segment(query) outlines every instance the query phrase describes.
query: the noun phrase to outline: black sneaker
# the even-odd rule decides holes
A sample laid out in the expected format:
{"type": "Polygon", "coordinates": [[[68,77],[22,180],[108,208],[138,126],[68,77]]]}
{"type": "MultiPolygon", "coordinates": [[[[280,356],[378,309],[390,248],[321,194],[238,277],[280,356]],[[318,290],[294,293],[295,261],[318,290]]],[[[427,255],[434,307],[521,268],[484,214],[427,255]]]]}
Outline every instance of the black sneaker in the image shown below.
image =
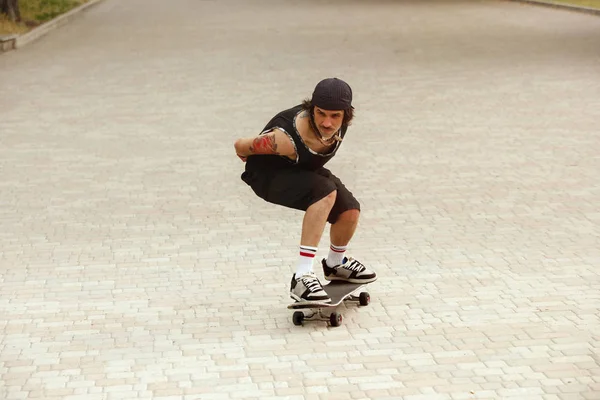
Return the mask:
{"type": "Polygon", "coordinates": [[[368,269],[361,263],[357,260],[351,257],[344,257],[342,264],[332,267],[327,266],[326,259],[321,260],[324,272],[324,278],[329,281],[336,280],[345,281],[353,283],[369,283],[377,280],[377,276],[375,272],[368,269]]]}
{"type": "Polygon", "coordinates": [[[314,273],[303,274],[298,279],[294,273],[291,282],[290,297],[298,302],[330,303],[332,301],[323,289],[323,287],[314,273]]]}

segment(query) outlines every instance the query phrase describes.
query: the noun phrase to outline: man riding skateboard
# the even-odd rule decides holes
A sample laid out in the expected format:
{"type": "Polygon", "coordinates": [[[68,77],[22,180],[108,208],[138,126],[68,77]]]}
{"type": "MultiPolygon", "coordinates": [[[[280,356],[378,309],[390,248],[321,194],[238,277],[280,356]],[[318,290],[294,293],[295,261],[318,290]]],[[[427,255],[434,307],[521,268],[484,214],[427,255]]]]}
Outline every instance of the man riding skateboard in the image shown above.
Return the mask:
{"type": "Polygon", "coordinates": [[[299,256],[291,283],[290,296],[298,302],[327,303],[331,301],[313,271],[313,261],[326,224],[330,223],[330,250],[327,258],[321,261],[325,279],[369,284],[377,279],[376,274],[354,258],[345,256],[348,245],[356,230],[360,213],[360,204],[339,179],[327,169],[323,167],[337,152],[353,118],[352,91],[347,83],[337,78],[329,78],[321,81],[316,85],[311,98],[292,108],[282,111],[273,117],[258,136],[238,139],[235,143],[235,149],[239,158],[246,163],[242,178],[260,198],[268,202],[286,207],[305,211],[302,226],[299,256]]]}

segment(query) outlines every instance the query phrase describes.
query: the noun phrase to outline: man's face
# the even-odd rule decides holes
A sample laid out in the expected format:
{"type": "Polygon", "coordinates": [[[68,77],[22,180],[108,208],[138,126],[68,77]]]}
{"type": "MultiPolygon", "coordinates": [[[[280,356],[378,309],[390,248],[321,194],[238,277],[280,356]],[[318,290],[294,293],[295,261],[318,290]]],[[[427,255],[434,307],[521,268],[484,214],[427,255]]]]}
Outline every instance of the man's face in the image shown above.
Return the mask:
{"type": "Polygon", "coordinates": [[[314,109],[314,122],[322,136],[328,137],[334,134],[341,128],[343,120],[344,114],[344,110],[325,110],[315,106],[314,109]]]}

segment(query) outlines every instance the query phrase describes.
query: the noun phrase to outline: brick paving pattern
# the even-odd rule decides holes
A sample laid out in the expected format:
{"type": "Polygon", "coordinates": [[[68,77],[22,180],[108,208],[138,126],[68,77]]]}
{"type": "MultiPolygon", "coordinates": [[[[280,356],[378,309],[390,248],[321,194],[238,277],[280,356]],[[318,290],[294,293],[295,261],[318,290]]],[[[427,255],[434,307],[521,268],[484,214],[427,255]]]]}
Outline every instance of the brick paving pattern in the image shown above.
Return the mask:
{"type": "MultiPolygon", "coordinates": [[[[210,1],[106,0],[35,43],[0,57],[0,398],[8,400],[216,399],[600,400],[600,157],[600,74],[600,19],[596,16],[503,1],[339,1],[243,0],[210,1]],[[264,203],[239,179],[243,166],[232,151],[235,138],[257,134],[273,114],[308,97],[316,82],[326,76],[339,76],[353,85],[357,117],[337,157],[329,165],[363,203],[362,220],[349,252],[379,272],[379,280],[369,286],[371,306],[342,308],[344,325],[334,328],[318,323],[297,327],[292,324],[287,290],[296,259],[302,213],[264,203]]],[[[326,255],[329,232],[325,233],[317,258],[326,255]]]]}

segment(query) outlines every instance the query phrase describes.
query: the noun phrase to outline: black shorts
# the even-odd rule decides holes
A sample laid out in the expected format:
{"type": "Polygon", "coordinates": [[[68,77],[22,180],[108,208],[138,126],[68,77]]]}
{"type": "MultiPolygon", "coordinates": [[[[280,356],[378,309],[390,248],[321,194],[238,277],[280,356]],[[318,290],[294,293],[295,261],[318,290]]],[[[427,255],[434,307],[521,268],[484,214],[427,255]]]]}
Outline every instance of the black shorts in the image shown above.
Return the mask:
{"type": "Polygon", "coordinates": [[[258,196],[268,202],[295,209],[306,211],[309,206],[322,199],[335,190],[337,190],[336,200],[328,218],[328,222],[335,223],[341,213],[352,209],[360,210],[360,204],[340,180],[327,169],[323,168],[313,171],[306,170],[299,168],[287,168],[276,170],[257,170],[245,171],[242,175],[242,180],[247,183],[258,196]]]}

